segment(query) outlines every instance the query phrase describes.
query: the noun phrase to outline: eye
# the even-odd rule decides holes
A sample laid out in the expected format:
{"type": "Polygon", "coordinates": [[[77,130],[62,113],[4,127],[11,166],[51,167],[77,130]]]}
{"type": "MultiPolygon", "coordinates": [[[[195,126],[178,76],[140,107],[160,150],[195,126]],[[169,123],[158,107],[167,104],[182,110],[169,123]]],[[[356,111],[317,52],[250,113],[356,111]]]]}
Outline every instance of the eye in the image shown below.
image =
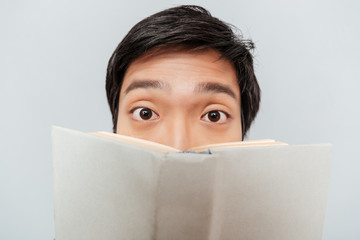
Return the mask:
{"type": "Polygon", "coordinates": [[[218,123],[222,123],[226,121],[229,117],[229,115],[221,111],[217,110],[214,110],[207,113],[201,117],[201,120],[209,122],[218,123]]]}
{"type": "Polygon", "coordinates": [[[131,111],[133,118],[137,120],[144,121],[155,120],[159,118],[159,115],[152,110],[148,108],[139,107],[131,111]]]}

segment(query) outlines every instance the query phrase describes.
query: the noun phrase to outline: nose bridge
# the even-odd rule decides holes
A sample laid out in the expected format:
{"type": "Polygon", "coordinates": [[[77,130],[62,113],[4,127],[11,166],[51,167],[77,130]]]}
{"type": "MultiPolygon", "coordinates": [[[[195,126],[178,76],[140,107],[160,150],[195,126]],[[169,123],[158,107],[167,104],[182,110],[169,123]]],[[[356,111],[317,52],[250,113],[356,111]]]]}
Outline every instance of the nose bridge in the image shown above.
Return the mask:
{"type": "Polygon", "coordinates": [[[192,146],[191,143],[191,124],[188,118],[183,114],[177,114],[177,116],[174,116],[173,120],[169,122],[169,126],[170,125],[167,129],[169,129],[168,136],[169,143],[167,144],[169,145],[180,150],[186,150],[192,146]]]}

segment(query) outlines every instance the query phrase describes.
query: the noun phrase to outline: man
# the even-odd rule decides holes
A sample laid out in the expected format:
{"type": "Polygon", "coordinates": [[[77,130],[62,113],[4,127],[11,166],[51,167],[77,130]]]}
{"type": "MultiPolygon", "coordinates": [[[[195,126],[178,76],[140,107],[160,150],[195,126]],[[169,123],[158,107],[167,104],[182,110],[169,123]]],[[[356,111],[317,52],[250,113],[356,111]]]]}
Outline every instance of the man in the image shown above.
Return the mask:
{"type": "Polygon", "coordinates": [[[236,36],[230,27],[218,19],[213,17],[204,8],[197,6],[180,6],[162,11],[142,20],[132,28],[115,50],[109,61],[106,80],[106,87],[108,100],[113,118],[113,128],[116,133],[140,138],[164,144],[183,150],[196,146],[224,142],[241,141],[250,127],[259,109],[260,97],[260,90],[253,70],[253,58],[250,52],[253,48],[253,43],[236,36]]]}

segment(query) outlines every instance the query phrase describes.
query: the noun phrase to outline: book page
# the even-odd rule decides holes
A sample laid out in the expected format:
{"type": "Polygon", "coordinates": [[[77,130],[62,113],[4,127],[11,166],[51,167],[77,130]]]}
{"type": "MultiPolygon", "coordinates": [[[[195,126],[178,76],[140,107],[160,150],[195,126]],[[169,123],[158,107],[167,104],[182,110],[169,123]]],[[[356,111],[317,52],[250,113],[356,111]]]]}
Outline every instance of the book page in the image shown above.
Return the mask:
{"type": "Polygon", "coordinates": [[[177,152],[181,151],[177,149],[169,146],[154,142],[142,139],[132,137],[123,135],[106,132],[100,131],[102,132],[94,132],[89,134],[97,136],[125,143],[132,144],[149,149],[161,152],[177,152]]]}
{"type": "MultiPolygon", "coordinates": [[[[132,144],[149,149],[161,152],[181,152],[181,150],[162,144],[142,139],[132,137],[123,135],[117,134],[102,131],[100,132],[94,132],[89,134],[121,142],[126,143],[132,144]]],[[[272,139],[264,139],[262,140],[253,140],[245,141],[231,142],[212,144],[193,147],[185,151],[189,151],[200,152],[215,148],[225,148],[240,147],[263,146],[284,145],[288,144],[281,142],[277,142],[272,139]]]]}
{"type": "Polygon", "coordinates": [[[269,147],[214,149],[212,153],[221,161],[217,161],[216,176],[214,187],[212,224],[209,240],[226,239],[249,239],[308,240],[321,239],[325,215],[330,175],[332,148],[330,144],[315,144],[311,145],[277,146],[269,147]]]}
{"type": "Polygon", "coordinates": [[[265,146],[284,145],[289,145],[287,144],[282,142],[278,142],[272,139],[265,139],[261,140],[252,140],[248,141],[230,142],[224,143],[212,144],[195,147],[190,148],[189,151],[196,151],[194,152],[204,151],[208,149],[221,148],[231,148],[242,147],[261,146],[265,146]]]}
{"type": "Polygon", "coordinates": [[[155,217],[158,178],[161,161],[156,155],[164,154],[117,142],[72,130],[57,127],[53,127],[52,131],[53,139],[54,192],[55,226],[56,239],[73,240],[85,239],[90,240],[101,240],[136,239],[153,240],[155,217]]]}

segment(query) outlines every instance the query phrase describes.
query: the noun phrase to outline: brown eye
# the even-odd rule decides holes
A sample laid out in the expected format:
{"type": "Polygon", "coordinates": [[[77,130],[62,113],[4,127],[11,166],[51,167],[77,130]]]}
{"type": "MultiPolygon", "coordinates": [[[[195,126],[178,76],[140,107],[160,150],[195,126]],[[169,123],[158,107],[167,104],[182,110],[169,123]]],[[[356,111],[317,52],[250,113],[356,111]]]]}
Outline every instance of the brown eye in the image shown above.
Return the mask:
{"type": "Polygon", "coordinates": [[[157,119],[159,116],[152,110],[148,108],[137,108],[132,112],[133,118],[135,118],[137,120],[142,120],[146,121],[153,120],[157,119]]]}
{"type": "Polygon", "coordinates": [[[202,116],[201,120],[202,119],[204,121],[216,123],[222,123],[224,122],[228,119],[228,115],[225,113],[221,111],[216,110],[212,110],[214,111],[211,111],[202,116]]]}
{"type": "Polygon", "coordinates": [[[208,113],[208,119],[213,122],[217,122],[220,118],[220,113],[217,111],[212,111],[208,113]]]}
{"type": "Polygon", "coordinates": [[[140,113],[140,117],[145,120],[147,120],[151,118],[152,116],[152,111],[150,109],[144,108],[145,109],[141,109],[139,115],[140,113]]]}

